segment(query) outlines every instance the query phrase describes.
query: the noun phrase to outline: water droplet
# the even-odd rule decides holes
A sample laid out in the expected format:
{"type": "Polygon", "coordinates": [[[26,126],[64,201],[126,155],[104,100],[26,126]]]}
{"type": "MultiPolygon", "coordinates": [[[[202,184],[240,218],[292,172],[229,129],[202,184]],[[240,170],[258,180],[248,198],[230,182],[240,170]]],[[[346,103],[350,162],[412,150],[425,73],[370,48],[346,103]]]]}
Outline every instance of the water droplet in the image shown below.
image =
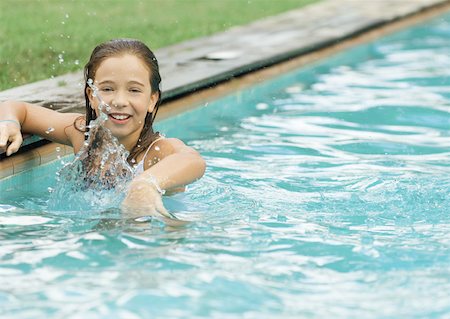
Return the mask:
{"type": "Polygon", "coordinates": [[[269,105],[266,103],[260,103],[256,104],[256,109],[259,110],[265,110],[269,108],[269,105]]]}
{"type": "Polygon", "coordinates": [[[59,147],[57,147],[55,148],[56,152],[60,152],[61,150],[61,148],[59,147]]]}
{"type": "Polygon", "coordinates": [[[131,163],[136,163],[136,160],[133,158],[131,161],[131,163]]]}
{"type": "Polygon", "coordinates": [[[61,65],[64,61],[63,54],[59,54],[58,57],[58,61],[61,65]]]}
{"type": "Polygon", "coordinates": [[[140,216],[142,217],[138,217],[134,219],[135,222],[142,223],[151,222],[152,220],[152,216],[140,216]]]}
{"type": "Polygon", "coordinates": [[[160,147],[159,146],[155,146],[155,149],[156,151],[160,151],[160,147]]]}
{"type": "Polygon", "coordinates": [[[66,13],[65,16],[66,20],[67,19],[69,18],[69,14],[66,13]]]}
{"type": "Polygon", "coordinates": [[[52,132],[56,130],[52,127],[49,127],[45,132],[46,134],[50,134],[52,132]]]}
{"type": "Polygon", "coordinates": [[[53,188],[49,187],[47,189],[49,193],[51,193],[55,190],[53,188]]]}
{"type": "Polygon", "coordinates": [[[304,89],[303,85],[299,84],[297,85],[291,86],[285,89],[285,92],[291,94],[301,93],[303,90],[304,89]]]}
{"type": "Polygon", "coordinates": [[[74,61],[75,66],[76,65],[79,65],[80,61],[78,59],[74,61]]]}
{"type": "Polygon", "coordinates": [[[140,148],[142,146],[139,144],[138,143],[137,148],[140,148]]]}
{"type": "Polygon", "coordinates": [[[225,126],[223,128],[222,126],[219,130],[223,132],[225,132],[229,130],[229,128],[225,126]]]}

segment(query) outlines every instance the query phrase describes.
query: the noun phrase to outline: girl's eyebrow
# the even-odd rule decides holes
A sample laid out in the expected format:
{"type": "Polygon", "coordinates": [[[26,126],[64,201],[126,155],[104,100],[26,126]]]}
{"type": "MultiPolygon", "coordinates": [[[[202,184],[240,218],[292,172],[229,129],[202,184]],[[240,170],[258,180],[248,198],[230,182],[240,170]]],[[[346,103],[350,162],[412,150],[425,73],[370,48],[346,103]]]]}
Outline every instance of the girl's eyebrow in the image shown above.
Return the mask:
{"type": "MultiPolygon", "coordinates": [[[[128,81],[127,84],[130,85],[130,84],[135,85],[143,86],[144,87],[145,85],[139,81],[135,80],[130,80],[132,81],[128,81]]],[[[114,84],[115,82],[111,80],[104,80],[100,82],[99,81],[98,85],[110,84],[114,84]]]]}
{"type": "Polygon", "coordinates": [[[144,84],[138,81],[132,80],[133,81],[129,81],[128,84],[133,84],[142,86],[146,86],[144,84]]]}
{"type": "Polygon", "coordinates": [[[115,83],[113,81],[109,80],[105,80],[100,82],[99,81],[98,85],[109,84],[115,83]]]}

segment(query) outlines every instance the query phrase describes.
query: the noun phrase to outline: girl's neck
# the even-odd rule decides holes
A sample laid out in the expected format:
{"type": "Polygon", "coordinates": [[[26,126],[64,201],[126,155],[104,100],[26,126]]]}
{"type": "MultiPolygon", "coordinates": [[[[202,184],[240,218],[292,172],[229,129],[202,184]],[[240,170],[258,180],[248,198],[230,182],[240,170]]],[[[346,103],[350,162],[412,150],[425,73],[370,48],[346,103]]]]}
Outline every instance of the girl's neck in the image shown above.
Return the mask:
{"type": "Polygon", "coordinates": [[[125,138],[119,139],[119,143],[121,143],[125,148],[128,152],[132,152],[131,151],[134,147],[136,144],[136,139],[129,137],[125,138]]]}

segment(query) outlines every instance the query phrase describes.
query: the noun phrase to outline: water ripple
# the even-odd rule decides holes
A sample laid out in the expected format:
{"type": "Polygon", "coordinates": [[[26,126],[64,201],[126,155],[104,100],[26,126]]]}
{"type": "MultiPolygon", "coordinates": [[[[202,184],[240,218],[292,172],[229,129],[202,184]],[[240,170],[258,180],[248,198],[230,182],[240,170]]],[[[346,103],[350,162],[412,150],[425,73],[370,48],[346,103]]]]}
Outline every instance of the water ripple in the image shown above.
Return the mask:
{"type": "Polygon", "coordinates": [[[194,222],[181,229],[171,229],[158,222],[136,225],[122,220],[119,210],[88,211],[48,211],[48,194],[38,190],[16,195],[14,190],[2,191],[0,210],[0,286],[1,318],[35,318],[52,316],[56,318],[328,318],[445,318],[450,312],[447,293],[450,289],[449,257],[450,233],[450,91],[449,24],[447,16],[431,23],[355,49],[316,66],[288,74],[275,82],[265,83],[164,122],[161,129],[170,136],[178,136],[201,152],[208,164],[206,176],[189,187],[189,192],[164,199],[167,208],[194,222]]]}

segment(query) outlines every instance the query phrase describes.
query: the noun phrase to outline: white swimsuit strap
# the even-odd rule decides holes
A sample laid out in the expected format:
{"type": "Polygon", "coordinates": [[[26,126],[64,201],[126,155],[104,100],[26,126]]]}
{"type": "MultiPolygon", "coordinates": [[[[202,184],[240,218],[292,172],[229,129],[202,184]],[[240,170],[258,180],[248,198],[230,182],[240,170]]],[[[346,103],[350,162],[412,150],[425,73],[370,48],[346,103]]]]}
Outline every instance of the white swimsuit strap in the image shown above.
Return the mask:
{"type": "MultiPolygon", "coordinates": [[[[141,161],[143,164],[149,151],[156,142],[162,139],[165,139],[163,138],[165,137],[161,136],[157,138],[149,145],[149,146],[146,151],[141,161]]],[[[144,169],[144,164],[143,167],[144,169]]]]}

